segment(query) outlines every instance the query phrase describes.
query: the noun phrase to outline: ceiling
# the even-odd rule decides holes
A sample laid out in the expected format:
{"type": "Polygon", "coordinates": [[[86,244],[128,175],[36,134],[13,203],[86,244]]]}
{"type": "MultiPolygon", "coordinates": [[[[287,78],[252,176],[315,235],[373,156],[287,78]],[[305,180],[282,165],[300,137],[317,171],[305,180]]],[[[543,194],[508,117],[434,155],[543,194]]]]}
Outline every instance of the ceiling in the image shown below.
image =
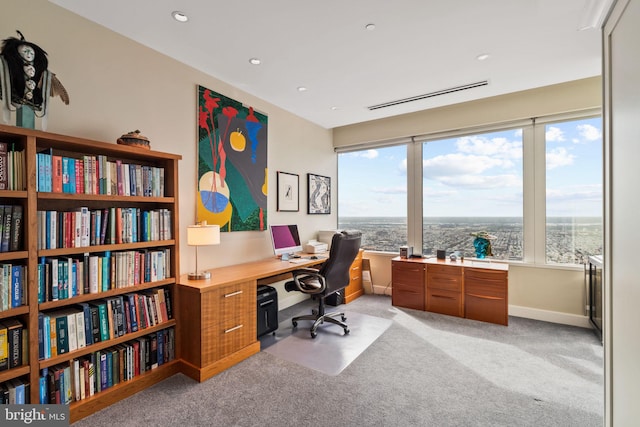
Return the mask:
{"type": "Polygon", "coordinates": [[[601,75],[601,44],[599,27],[612,0],[269,0],[220,1],[216,0],[49,0],[54,3],[125,36],[325,128],[330,128],[583,78],[601,75]],[[367,107],[407,98],[418,97],[461,86],[487,81],[485,85],[372,110],[367,107]],[[190,18],[186,23],[176,22],[170,14],[178,9],[190,18]],[[250,58],[260,58],[261,65],[250,65],[250,58]],[[476,58],[487,53],[489,58],[482,61],[476,58]],[[375,24],[375,30],[366,29],[367,24],[375,24]]]}

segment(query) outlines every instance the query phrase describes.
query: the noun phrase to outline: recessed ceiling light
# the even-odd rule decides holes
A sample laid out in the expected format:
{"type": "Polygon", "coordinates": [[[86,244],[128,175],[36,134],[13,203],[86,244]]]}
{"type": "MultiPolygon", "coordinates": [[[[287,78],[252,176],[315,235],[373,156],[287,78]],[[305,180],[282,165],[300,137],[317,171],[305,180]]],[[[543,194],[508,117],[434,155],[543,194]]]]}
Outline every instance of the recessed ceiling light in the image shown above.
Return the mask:
{"type": "Polygon", "coordinates": [[[490,55],[485,53],[477,56],[476,59],[480,61],[483,61],[489,58],[490,55]]]}
{"type": "Polygon", "coordinates": [[[182,12],[178,11],[173,11],[171,15],[176,21],[181,22],[183,23],[188,21],[189,19],[187,15],[182,12]]]}
{"type": "Polygon", "coordinates": [[[308,91],[307,90],[307,88],[303,86],[300,86],[296,89],[300,92],[308,91]]]}
{"type": "Polygon", "coordinates": [[[375,30],[376,26],[374,25],[376,24],[370,23],[365,26],[365,28],[366,30],[371,31],[375,30]]]}
{"type": "Polygon", "coordinates": [[[332,106],[330,109],[333,111],[337,110],[340,108],[336,106],[332,106]]]}
{"type": "Polygon", "coordinates": [[[254,65],[259,65],[261,64],[261,60],[258,58],[253,58],[249,59],[249,62],[254,65]]]}

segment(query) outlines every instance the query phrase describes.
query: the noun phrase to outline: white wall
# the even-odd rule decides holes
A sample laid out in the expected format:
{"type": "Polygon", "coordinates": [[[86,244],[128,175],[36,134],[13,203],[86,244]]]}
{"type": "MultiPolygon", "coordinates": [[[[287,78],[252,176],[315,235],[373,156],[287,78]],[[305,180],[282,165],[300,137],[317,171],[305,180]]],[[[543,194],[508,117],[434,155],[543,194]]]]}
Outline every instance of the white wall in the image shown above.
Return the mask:
{"type": "MultiPolygon", "coordinates": [[[[151,139],[151,149],[181,154],[179,178],[180,186],[180,255],[181,272],[186,273],[195,269],[194,250],[186,245],[186,226],[195,222],[196,154],[197,122],[196,117],[197,99],[196,86],[201,85],[252,106],[269,116],[268,179],[268,223],[298,223],[303,241],[314,237],[317,230],[336,227],[336,192],[332,194],[332,215],[306,215],[306,173],[310,172],[336,178],[336,158],[333,150],[331,132],[248,94],[232,86],[114,33],[44,0],[3,0],[0,15],[1,39],[16,36],[15,30],[19,29],[28,41],[38,44],[48,53],[49,69],[56,73],[70,94],[70,106],[65,106],[58,97],[51,100],[48,131],[114,143],[122,133],[137,129],[151,139]],[[278,170],[300,175],[300,211],[293,213],[276,212],[276,174],[278,170]]],[[[272,256],[269,232],[234,232],[222,234],[220,246],[199,249],[199,268],[209,268],[272,256]]]]}

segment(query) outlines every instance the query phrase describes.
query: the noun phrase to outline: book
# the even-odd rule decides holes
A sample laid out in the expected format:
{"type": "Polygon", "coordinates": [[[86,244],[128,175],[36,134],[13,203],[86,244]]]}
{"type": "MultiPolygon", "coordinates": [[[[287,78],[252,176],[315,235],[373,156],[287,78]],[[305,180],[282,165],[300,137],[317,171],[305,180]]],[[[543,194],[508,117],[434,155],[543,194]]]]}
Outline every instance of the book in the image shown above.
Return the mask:
{"type": "Polygon", "coordinates": [[[16,318],[2,320],[2,324],[6,326],[7,332],[8,356],[8,368],[11,369],[22,365],[23,349],[23,345],[22,341],[23,335],[23,324],[16,318]]]}
{"type": "Polygon", "coordinates": [[[25,269],[25,267],[20,265],[13,265],[11,268],[11,307],[14,308],[24,305],[24,287],[25,285],[23,280],[25,269]]]}
{"type": "Polygon", "coordinates": [[[0,323],[0,371],[3,371],[9,369],[9,354],[8,333],[8,329],[4,324],[0,323]]]}
{"type": "Polygon", "coordinates": [[[2,223],[2,237],[0,243],[0,252],[8,252],[9,250],[11,239],[11,229],[13,210],[13,206],[5,206],[3,218],[2,223]]]}
{"type": "Polygon", "coordinates": [[[20,250],[23,246],[22,242],[23,228],[22,224],[23,220],[23,209],[22,205],[13,205],[12,208],[12,213],[10,229],[10,236],[9,251],[16,251],[20,250]]]}
{"type": "Polygon", "coordinates": [[[9,165],[8,150],[7,143],[3,142],[0,142],[0,190],[5,190],[9,189],[9,165]]]}
{"type": "Polygon", "coordinates": [[[52,191],[56,193],[63,193],[63,163],[62,156],[58,155],[52,155],[52,191]]]}

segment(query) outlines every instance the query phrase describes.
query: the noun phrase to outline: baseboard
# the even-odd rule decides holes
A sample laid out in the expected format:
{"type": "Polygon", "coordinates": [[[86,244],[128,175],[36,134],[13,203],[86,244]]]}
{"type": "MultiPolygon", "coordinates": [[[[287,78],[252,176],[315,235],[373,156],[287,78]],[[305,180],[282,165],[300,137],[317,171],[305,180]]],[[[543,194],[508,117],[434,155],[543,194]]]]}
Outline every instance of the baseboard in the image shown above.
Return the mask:
{"type": "Polygon", "coordinates": [[[391,292],[392,290],[391,286],[387,286],[375,285],[374,283],[373,288],[373,293],[376,294],[383,295],[387,295],[391,296],[391,292]]]}
{"type": "Polygon", "coordinates": [[[586,328],[591,328],[588,317],[579,315],[558,312],[521,306],[509,305],[509,315],[511,316],[527,318],[537,320],[586,328]]]}

